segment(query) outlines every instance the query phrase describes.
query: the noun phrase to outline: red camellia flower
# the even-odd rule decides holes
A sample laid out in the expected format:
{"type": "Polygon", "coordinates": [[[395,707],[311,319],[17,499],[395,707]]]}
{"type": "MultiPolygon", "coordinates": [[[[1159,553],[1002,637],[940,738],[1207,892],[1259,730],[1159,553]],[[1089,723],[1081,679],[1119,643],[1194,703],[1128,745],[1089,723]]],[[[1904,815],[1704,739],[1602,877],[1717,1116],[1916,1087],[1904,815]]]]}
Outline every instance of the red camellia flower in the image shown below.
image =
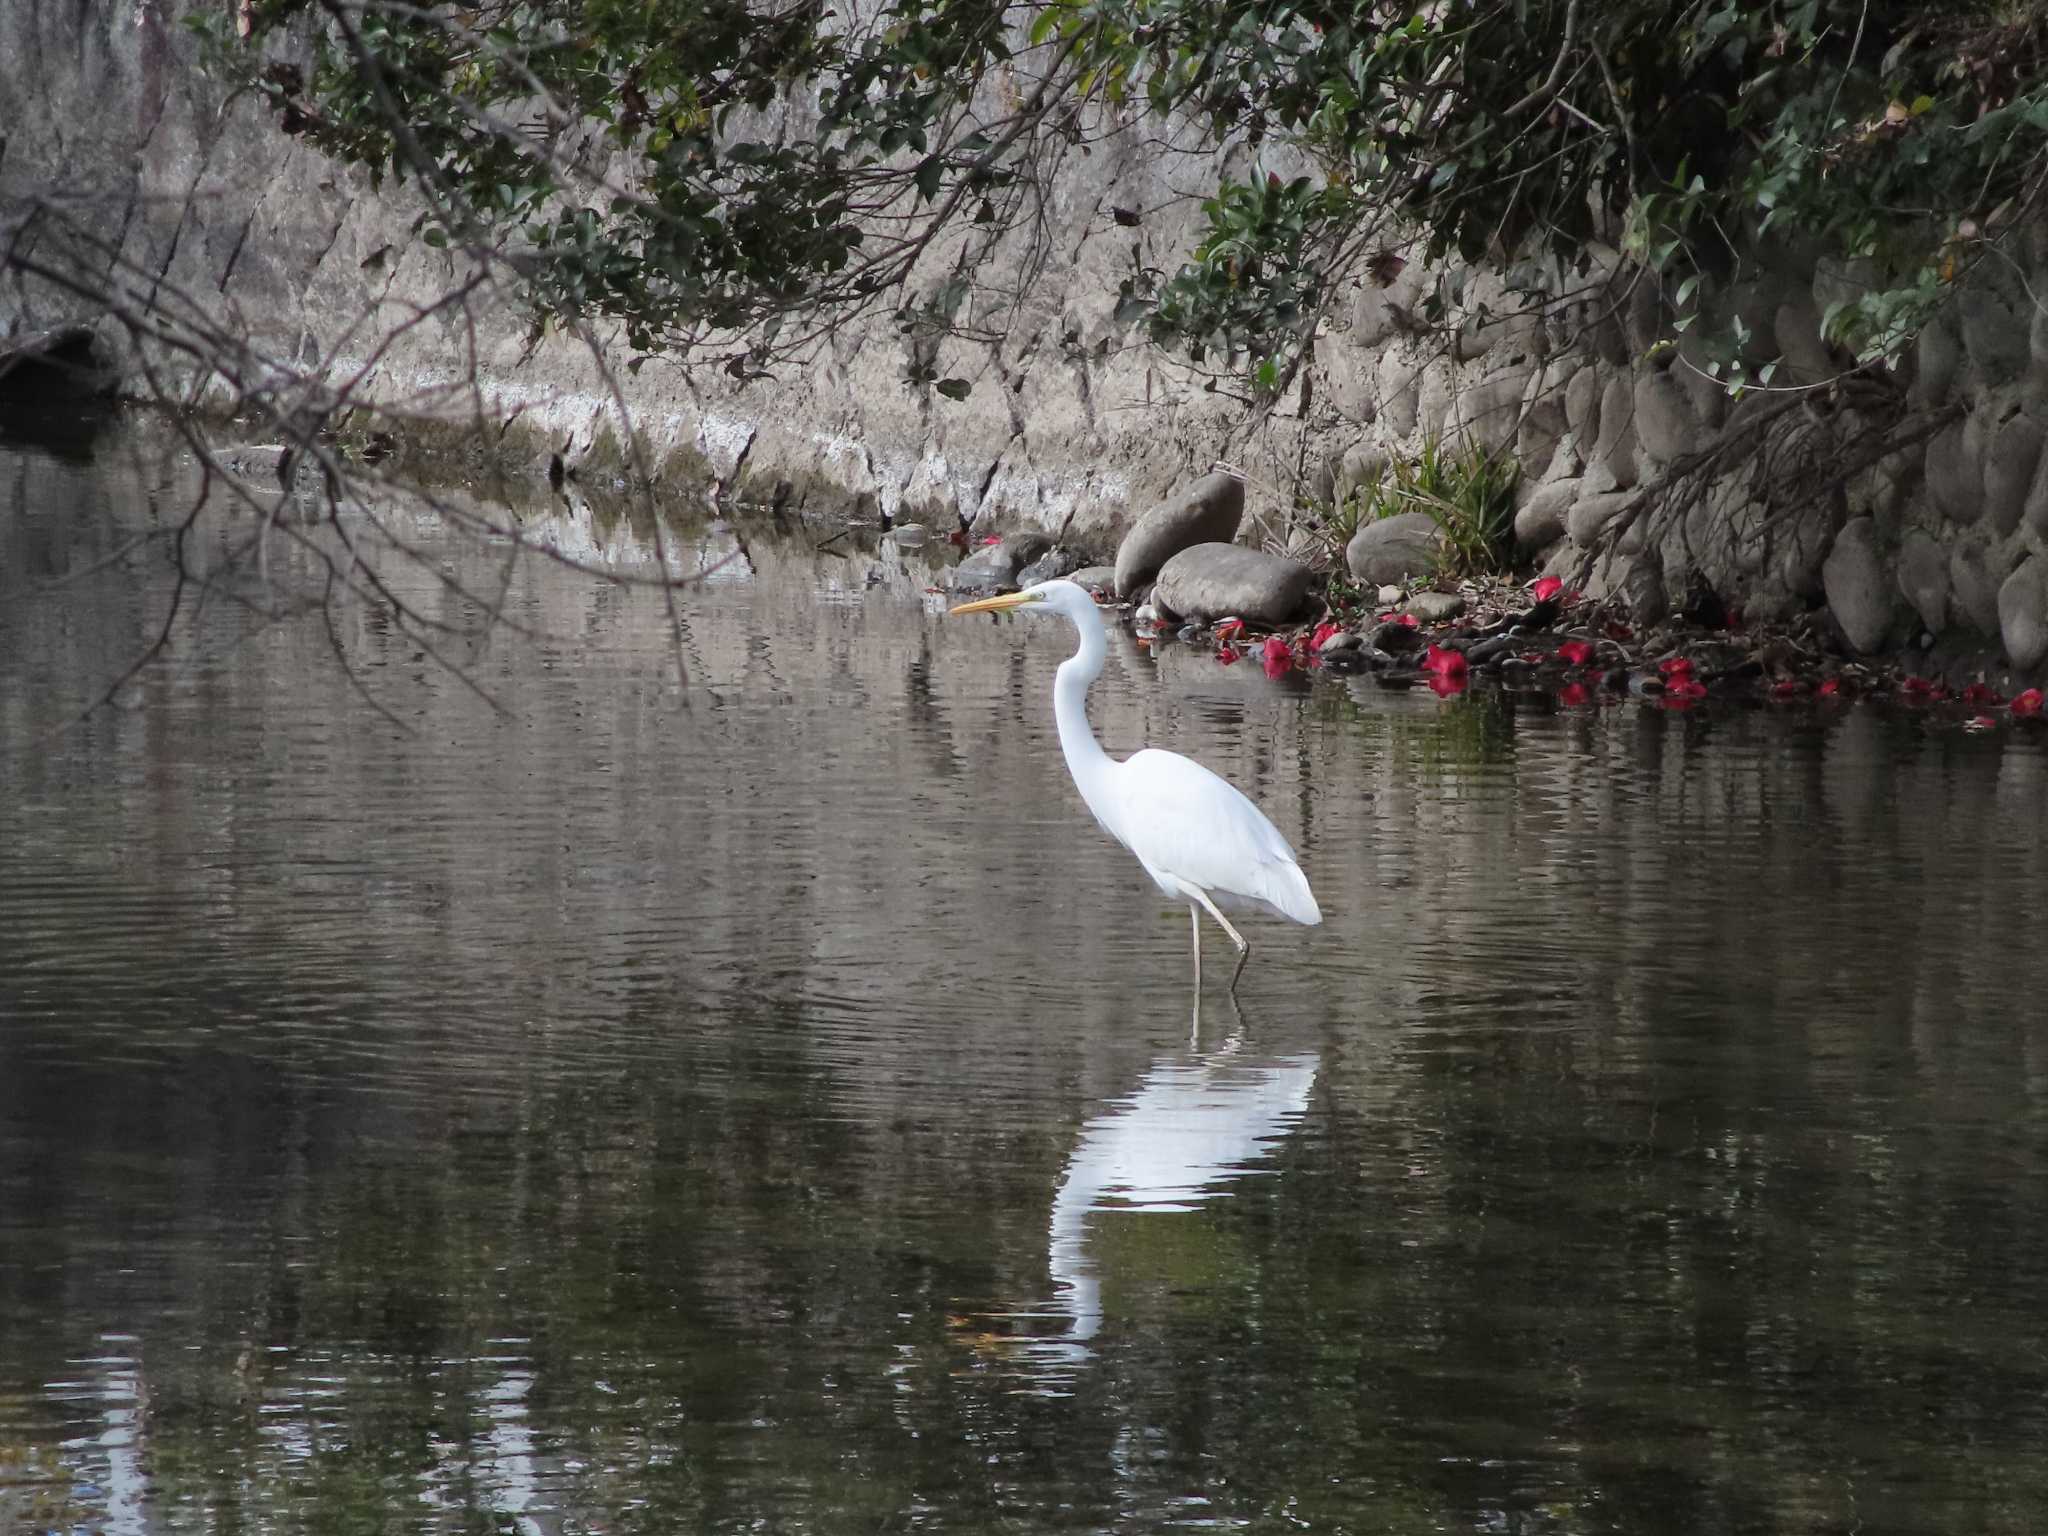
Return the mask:
{"type": "Polygon", "coordinates": [[[1343,632],[1342,627],[1336,623],[1325,621],[1315,627],[1309,646],[1310,652],[1318,652],[1330,640],[1343,632]]]}
{"type": "Polygon", "coordinates": [[[1998,724],[1996,717],[1986,714],[1980,714],[1965,722],[1964,729],[1973,732],[1985,732],[1996,728],[1998,724]]]}
{"type": "Polygon", "coordinates": [[[980,542],[983,547],[998,545],[1002,542],[1000,536],[990,535],[983,538],[980,542]]]}
{"type": "Polygon", "coordinates": [[[1935,693],[1936,685],[1928,679],[1917,675],[1908,675],[1900,680],[1900,687],[1905,694],[1912,697],[1931,697],[1935,693]]]}
{"type": "Polygon", "coordinates": [[[1817,686],[1815,691],[1819,696],[1829,698],[1838,696],[1842,689],[1842,679],[1837,676],[1831,676],[1822,680],[1817,686]]]}
{"type": "Polygon", "coordinates": [[[1293,665],[1292,652],[1286,641],[1277,635],[1268,637],[1262,648],[1262,661],[1266,675],[1271,679],[1277,679],[1285,675],[1293,665]]]}
{"type": "Polygon", "coordinates": [[[1591,695],[1586,683],[1573,681],[1566,683],[1557,692],[1557,702],[1564,707],[1581,707],[1590,703],[1591,695]]]}
{"type": "Polygon", "coordinates": [[[1806,691],[1805,684],[1795,679],[1786,679],[1775,683],[1770,690],[1770,696],[1777,700],[1795,699],[1802,696],[1806,691]]]}
{"type": "Polygon", "coordinates": [[[1420,620],[1415,614],[1402,612],[1390,615],[1392,621],[1407,628],[1419,628],[1420,620]]]}
{"type": "Polygon", "coordinates": [[[1440,647],[1433,643],[1428,646],[1422,668],[1434,677],[1456,678],[1462,681],[1468,674],[1467,658],[1461,652],[1440,647]]]}
{"type": "Polygon", "coordinates": [[[1666,684],[1665,693],[1666,698],[1690,701],[1705,697],[1707,693],[1705,685],[1686,674],[1678,674],[1669,678],[1666,684]]]}
{"type": "Polygon", "coordinates": [[[2013,715],[2021,717],[2036,717],[2042,714],[2044,702],[2043,690],[2037,688],[2029,688],[2013,698],[2010,703],[2010,709],[2013,715]]]}
{"type": "Polygon", "coordinates": [[[1218,661],[1226,666],[1240,659],[1240,652],[1227,642],[1220,643],[1215,654],[1218,661]]]}
{"type": "Polygon", "coordinates": [[[1658,670],[1665,679],[1690,679],[1693,672],[1693,662],[1687,657],[1672,657],[1661,663],[1658,670]]]}
{"type": "Polygon", "coordinates": [[[1960,698],[1963,703],[1975,706],[2001,707],[2007,701],[1989,686],[1980,682],[1970,684],[1962,691],[1960,698]]]}
{"type": "Polygon", "coordinates": [[[1563,591],[1564,585],[1561,579],[1553,576],[1546,576],[1538,579],[1530,584],[1529,590],[1532,596],[1539,602],[1550,599],[1563,591]]]}
{"type": "Polygon", "coordinates": [[[1559,646],[1556,653],[1559,659],[1569,666],[1575,667],[1582,666],[1590,662],[1593,656],[1593,647],[1587,641],[1571,640],[1563,643],[1559,646]]]}
{"type": "Polygon", "coordinates": [[[1438,697],[1452,697],[1461,694],[1466,690],[1468,683],[1467,676],[1463,672],[1453,673],[1432,673],[1428,680],[1428,686],[1438,697]]]}
{"type": "Polygon", "coordinates": [[[1228,640],[1242,634],[1244,627],[1243,620],[1235,618],[1225,618],[1214,625],[1214,633],[1219,640],[1228,640]]]}

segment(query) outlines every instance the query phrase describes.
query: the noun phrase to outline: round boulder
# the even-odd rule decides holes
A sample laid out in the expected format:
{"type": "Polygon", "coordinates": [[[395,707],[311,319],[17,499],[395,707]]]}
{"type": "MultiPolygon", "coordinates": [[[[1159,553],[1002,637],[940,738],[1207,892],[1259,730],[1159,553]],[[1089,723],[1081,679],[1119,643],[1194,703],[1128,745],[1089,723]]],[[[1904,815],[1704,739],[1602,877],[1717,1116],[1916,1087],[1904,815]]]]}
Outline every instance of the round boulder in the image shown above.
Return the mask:
{"type": "Polygon", "coordinates": [[[1120,544],[1115,561],[1116,594],[1127,598],[1155,577],[1174,555],[1193,546],[1229,542],[1235,535],[1244,511],[1245,491],[1242,480],[1220,471],[1203,476],[1178,494],[1147,511],[1132,527],[1120,544]]]}
{"type": "Polygon", "coordinates": [[[1443,533],[1433,517],[1423,512],[1408,512],[1362,524],[1346,546],[1346,564],[1358,581],[1374,586],[1400,584],[1433,573],[1441,560],[1443,533]]]}
{"type": "Polygon", "coordinates": [[[2006,654],[2017,669],[2031,670],[2048,657],[2048,560],[2038,555],[2027,558],[2001,585],[1998,596],[1999,629],[2006,654]]]}
{"type": "Polygon", "coordinates": [[[1853,648],[1866,654],[1880,649],[1889,631],[1897,602],[1897,586],[1889,579],[1877,549],[1875,526],[1870,517],[1853,519],[1842,528],[1822,569],[1822,584],[1830,607],[1853,648]]]}
{"type": "Polygon", "coordinates": [[[1173,615],[1205,622],[1229,615],[1268,626],[1286,623],[1298,615],[1306,600],[1312,578],[1310,568],[1298,561],[1224,543],[1204,543],[1181,551],[1165,563],[1153,588],[1152,603],[1173,615]]]}
{"type": "Polygon", "coordinates": [[[1051,547],[1051,539],[1042,533],[1020,532],[1006,536],[999,543],[983,547],[962,561],[951,573],[950,584],[954,591],[1008,591],[1017,588],[1019,571],[1046,554],[1051,547]]]}

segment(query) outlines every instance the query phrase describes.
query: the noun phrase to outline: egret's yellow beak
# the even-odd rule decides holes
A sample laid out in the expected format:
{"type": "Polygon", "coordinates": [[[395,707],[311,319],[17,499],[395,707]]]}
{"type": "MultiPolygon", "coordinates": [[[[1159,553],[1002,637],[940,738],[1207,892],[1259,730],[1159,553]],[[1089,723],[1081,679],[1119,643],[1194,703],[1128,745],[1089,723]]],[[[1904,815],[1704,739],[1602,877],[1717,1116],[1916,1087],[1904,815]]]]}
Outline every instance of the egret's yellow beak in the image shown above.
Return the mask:
{"type": "Polygon", "coordinates": [[[1010,610],[1026,604],[1043,600],[1043,594],[1034,589],[1027,589],[1022,591],[992,597],[956,606],[949,610],[949,615],[953,616],[983,612],[993,612],[1010,610]]]}

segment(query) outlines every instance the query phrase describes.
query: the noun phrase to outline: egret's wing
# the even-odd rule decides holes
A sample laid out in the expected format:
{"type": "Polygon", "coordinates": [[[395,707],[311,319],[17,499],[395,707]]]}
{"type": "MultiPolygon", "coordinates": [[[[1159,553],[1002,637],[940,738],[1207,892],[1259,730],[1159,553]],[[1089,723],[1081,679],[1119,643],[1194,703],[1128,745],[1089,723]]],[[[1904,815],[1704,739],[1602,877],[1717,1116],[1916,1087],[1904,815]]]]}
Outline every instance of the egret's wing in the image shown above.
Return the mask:
{"type": "Polygon", "coordinates": [[[1117,767],[1123,842],[1146,864],[1214,894],[1220,893],[1266,903],[1298,923],[1319,924],[1321,913],[1287,841],[1257,807],[1225,779],[1186,757],[1159,750],[1143,750],[1117,767]]]}

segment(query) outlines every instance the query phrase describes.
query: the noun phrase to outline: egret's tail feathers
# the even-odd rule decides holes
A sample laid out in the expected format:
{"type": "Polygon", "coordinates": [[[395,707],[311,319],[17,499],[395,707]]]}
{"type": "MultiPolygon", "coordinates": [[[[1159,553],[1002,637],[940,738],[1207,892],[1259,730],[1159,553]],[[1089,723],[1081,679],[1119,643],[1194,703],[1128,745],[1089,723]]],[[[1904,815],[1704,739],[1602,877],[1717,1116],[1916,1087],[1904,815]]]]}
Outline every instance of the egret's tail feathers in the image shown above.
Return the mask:
{"type": "Polygon", "coordinates": [[[1321,925],[1322,916],[1319,906],[1304,874],[1296,863],[1289,862],[1269,867],[1265,899],[1282,914],[1297,923],[1309,926],[1321,925]]]}

